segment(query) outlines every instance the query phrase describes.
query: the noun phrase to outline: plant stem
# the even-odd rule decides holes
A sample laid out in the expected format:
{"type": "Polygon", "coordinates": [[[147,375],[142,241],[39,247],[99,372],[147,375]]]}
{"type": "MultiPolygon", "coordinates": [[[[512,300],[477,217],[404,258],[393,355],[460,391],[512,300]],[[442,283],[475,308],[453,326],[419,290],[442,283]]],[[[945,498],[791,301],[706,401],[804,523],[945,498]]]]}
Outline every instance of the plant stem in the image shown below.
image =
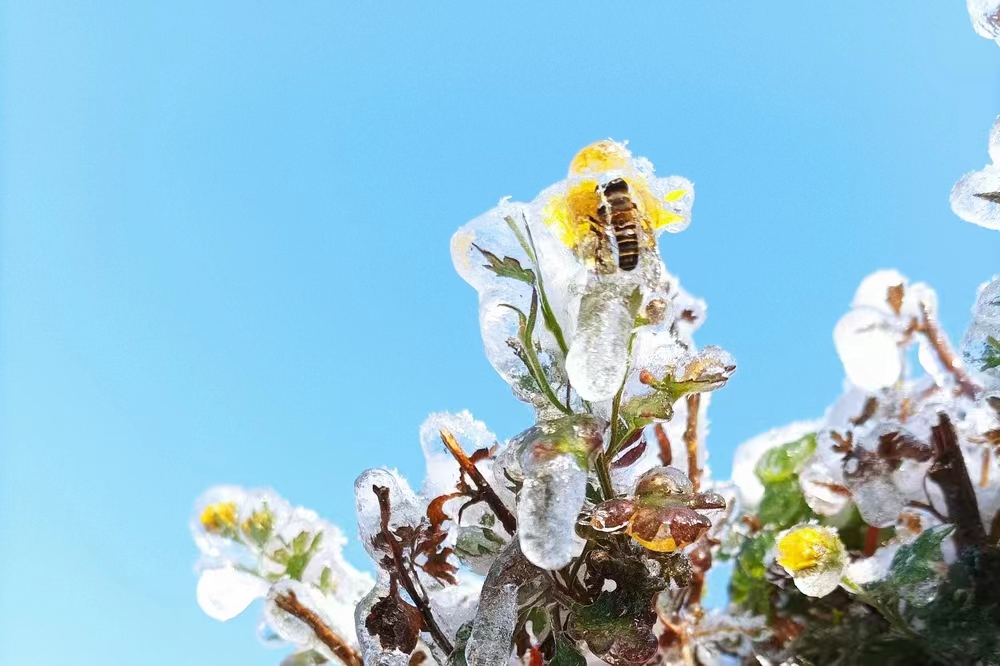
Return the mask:
{"type": "Polygon", "coordinates": [[[276,596],[274,600],[277,607],[295,617],[308,626],[319,640],[339,659],[347,666],[363,666],[362,656],[329,627],[323,621],[313,610],[303,605],[293,591],[288,591],[276,596]]]}
{"type": "Polygon", "coordinates": [[[961,360],[955,354],[947,337],[938,325],[936,320],[925,305],[921,302],[920,307],[922,319],[917,326],[917,330],[922,333],[931,345],[935,353],[942,364],[954,378],[962,393],[971,398],[975,397],[981,387],[972,380],[964,370],[961,360]]]}
{"type": "Polygon", "coordinates": [[[615,497],[615,494],[609,468],[607,456],[605,452],[601,451],[597,455],[595,459],[595,468],[600,482],[602,493],[605,499],[611,499],[615,497]]]}
{"type": "Polygon", "coordinates": [[[536,284],[540,296],[543,319],[547,327],[553,335],[564,356],[568,353],[568,347],[563,334],[546,295],[541,269],[538,261],[530,228],[525,220],[525,231],[527,235],[527,240],[512,218],[508,216],[504,219],[515,235],[519,243],[531,262],[535,270],[536,284]]]}
{"type": "Polygon", "coordinates": [[[516,531],[516,519],[489,484],[476,466],[468,457],[452,434],[445,430],[440,430],[440,436],[443,443],[456,460],[462,470],[473,482],[486,503],[500,521],[506,532],[513,536],[516,531]]]}
{"type": "Polygon", "coordinates": [[[697,431],[701,397],[701,393],[691,393],[686,397],[687,411],[686,425],[683,437],[687,451],[688,475],[696,492],[700,489],[702,471],[698,464],[698,435],[697,431]]]}
{"type": "Polygon", "coordinates": [[[445,653],[450,654],[453,650],[453,646],[438,624],[431,610],[425,593],[417,578],[411,576],[403,552],[403,548],[399,540],[394,536],[389,528],[389,521],[391,514],[389,491],[388,487],[373,486],[373,490],[377,496],[380,507],[381,519],[381,533],[390,549],[395,572],[398,579],[416,607],[423,617],[425,627],[432,638],[445,653]]]}

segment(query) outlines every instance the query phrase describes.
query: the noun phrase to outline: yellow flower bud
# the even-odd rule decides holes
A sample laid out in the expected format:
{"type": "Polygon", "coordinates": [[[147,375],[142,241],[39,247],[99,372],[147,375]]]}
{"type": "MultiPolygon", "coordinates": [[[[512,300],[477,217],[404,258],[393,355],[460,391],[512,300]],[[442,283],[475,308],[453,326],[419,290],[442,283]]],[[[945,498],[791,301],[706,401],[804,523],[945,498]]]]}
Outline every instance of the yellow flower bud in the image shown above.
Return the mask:
{"type": "Polygon", "coordinates": [[[237,520],[237,507],[235,502],[229,501],[210,504],[202,511],[200,518],[200,523],[205,530],[210,533],[231,533],[235,531],[237,520]]]}
{"type": "Polygon", "coordinates": [[[625,145],[611,140],[605,140],[591,144],[580,151],[573,159],[570,166],[570,174],[596,173],[605,171],[623,169],[628,166],[631,155],[625,145]]]}
{"type": "Polygon", "coordinates": [[[795,527],[779,535],[776,544],[777,555],[776,560],[793,578],[797,587],[805,594],[816,597],[823,596],[837,587],[845,562],[845,548],[836,531],[831,528],[808,524],[795,527]]]}

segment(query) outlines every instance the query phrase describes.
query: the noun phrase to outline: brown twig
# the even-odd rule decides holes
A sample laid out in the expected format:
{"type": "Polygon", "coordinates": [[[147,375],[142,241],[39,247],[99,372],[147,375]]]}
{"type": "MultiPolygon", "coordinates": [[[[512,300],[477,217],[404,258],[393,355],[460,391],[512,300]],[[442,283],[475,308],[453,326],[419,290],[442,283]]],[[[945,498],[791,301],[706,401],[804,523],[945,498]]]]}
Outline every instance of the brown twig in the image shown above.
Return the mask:
{"type": "Polygon", "coordinates": [[[916,326],[916,330],[922,333],[931,345],[935,353],[942,364],[954,378],[962,393],[971,398],[975,397],[981,387],[972,380],[966,373],[960,360],[954,352],[947,337],[939,327],[937,322],[924,303],[920,303],[922,319],[916,326]]]}
{"type": "Polygon", "coordinates": [[[285,612],[297,618],[309,627],[320,641],[339,659],[347,666],[363,666],[362,656],[355,650],[341,637],[337,634],[311,609],[301,603],[293,591],[288,591],[275,596],[275,605],[285,612]]]}
{"type": "Polygon", "coordinates": [[[696,493],[700,488],[702,472],[698,464],[698,417],[701,397],[700,393],[691,393],[686,397],[687,411],[686,425],[683,437],[687,452],[688,474],[696,493]]]}
{"type": "Polygon", "coordinates": [[[940,412],[938,424],[932,427],[932,438],[935,451],[935,460],[928,473],[928,477],[939,485],[943,493],[949,519],[955,524],[955,538],[959,551],[984,548],[986,541],[986,533],[980,517],[978,504],[974,489],[966,467],[955,430],[948,416],[940,412]]]}
{"type": "Polygon", "coordinates": [[[405,560],[402,544],[392,533],[389,527],[389,518],[391,514],[391,508],[388,488],[375,485],[373,490],[377,497],[380,506],[381,520],[381,532],[390,550],[393,563],[395,570],[395,574],[417,609],[422,615],[426,629],[441,650],[449,655],[453,650],[453,646],[438,624],[431,610],[422,586],[418,590],[419,580],[415,583],[405,560]]]}
{"type": "Polygon", "coordinates": [[[510,535],[514,535],[516,531],[516,519],[483,476],[480,471],[464,452],[460,445],[451,433],[442,429],[439,433],[443,443],[459,464],[460,468],[472,481],[485,502],[500,521],[506,532],[510,535]]]}
{"type": "Polygon", "coordinates": [[[654,427],[654,431],[656,436],[659,447],[659,455],[661,463],[665,466],[670,466],[672,463],[672,447],[668,436],[662,424],[657,423],[654,427]]]}

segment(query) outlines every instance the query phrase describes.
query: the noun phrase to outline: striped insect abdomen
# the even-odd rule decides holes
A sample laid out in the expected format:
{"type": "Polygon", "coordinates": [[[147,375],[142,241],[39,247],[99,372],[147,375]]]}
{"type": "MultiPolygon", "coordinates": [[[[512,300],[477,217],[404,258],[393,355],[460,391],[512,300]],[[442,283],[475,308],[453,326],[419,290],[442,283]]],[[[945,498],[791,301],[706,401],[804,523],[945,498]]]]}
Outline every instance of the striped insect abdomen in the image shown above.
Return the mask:
{"type": "Polygon", "coordinates": [[[604,188],[603,195],[605,203],[602,207],[602,216],[609,224],[614,234],[618,252],[618,264],[620,269],[627,271],[633,270],[638,265],[639,251],[639,229],[641,222],[641,214],[631,195],[628,183],[623,179],[618,178],[609,182],[604,188]]]}

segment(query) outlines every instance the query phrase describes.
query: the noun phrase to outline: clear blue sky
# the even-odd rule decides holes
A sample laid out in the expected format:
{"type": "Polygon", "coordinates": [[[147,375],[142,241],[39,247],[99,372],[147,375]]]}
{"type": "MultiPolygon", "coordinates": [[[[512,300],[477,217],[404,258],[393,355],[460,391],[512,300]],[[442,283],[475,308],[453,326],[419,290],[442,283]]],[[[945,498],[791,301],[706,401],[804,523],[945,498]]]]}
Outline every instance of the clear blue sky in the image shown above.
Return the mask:
{"type": "Polygon", "coordinates": [[[668,267],[710,307],[698,341],[722,345],[737,356],[739,373],[713,400],[711,447],[721,476],[738,441],[776,424],[818,415],[840,390],[842,373],[830,334],[864,274],[890,265],[938,287],[945,326],[960,335],[977,285],[1000,269],[1000,235],[962,222],[949,211],[948,190],[965,171],[983,168],[988,130],[1000,109],[1000,48],[974,34],[961,1],[540,3],[360,2],[68,2],[2,1],[0,91],[0,663],[7,665],[265,666],[279,659],[253,639],[254,612],[224,626],[205,617],[195,604],[188,516],[193,499],[211,483],[265,484],[347,526],[353,524],[352,481],[363,468],[394,463],[416,480],[422,475],[417,429],[428,411],[469,408],[503,437],[527,427],[529,416],[481,355],[474,292],[452,272],[447,241],[455,228],[509,194],[524,200],[562,176],[575,150],[602,137],[627,139],[661,171],[690,177],[697,189],[692,226],[661,243],[668,267]]]}

